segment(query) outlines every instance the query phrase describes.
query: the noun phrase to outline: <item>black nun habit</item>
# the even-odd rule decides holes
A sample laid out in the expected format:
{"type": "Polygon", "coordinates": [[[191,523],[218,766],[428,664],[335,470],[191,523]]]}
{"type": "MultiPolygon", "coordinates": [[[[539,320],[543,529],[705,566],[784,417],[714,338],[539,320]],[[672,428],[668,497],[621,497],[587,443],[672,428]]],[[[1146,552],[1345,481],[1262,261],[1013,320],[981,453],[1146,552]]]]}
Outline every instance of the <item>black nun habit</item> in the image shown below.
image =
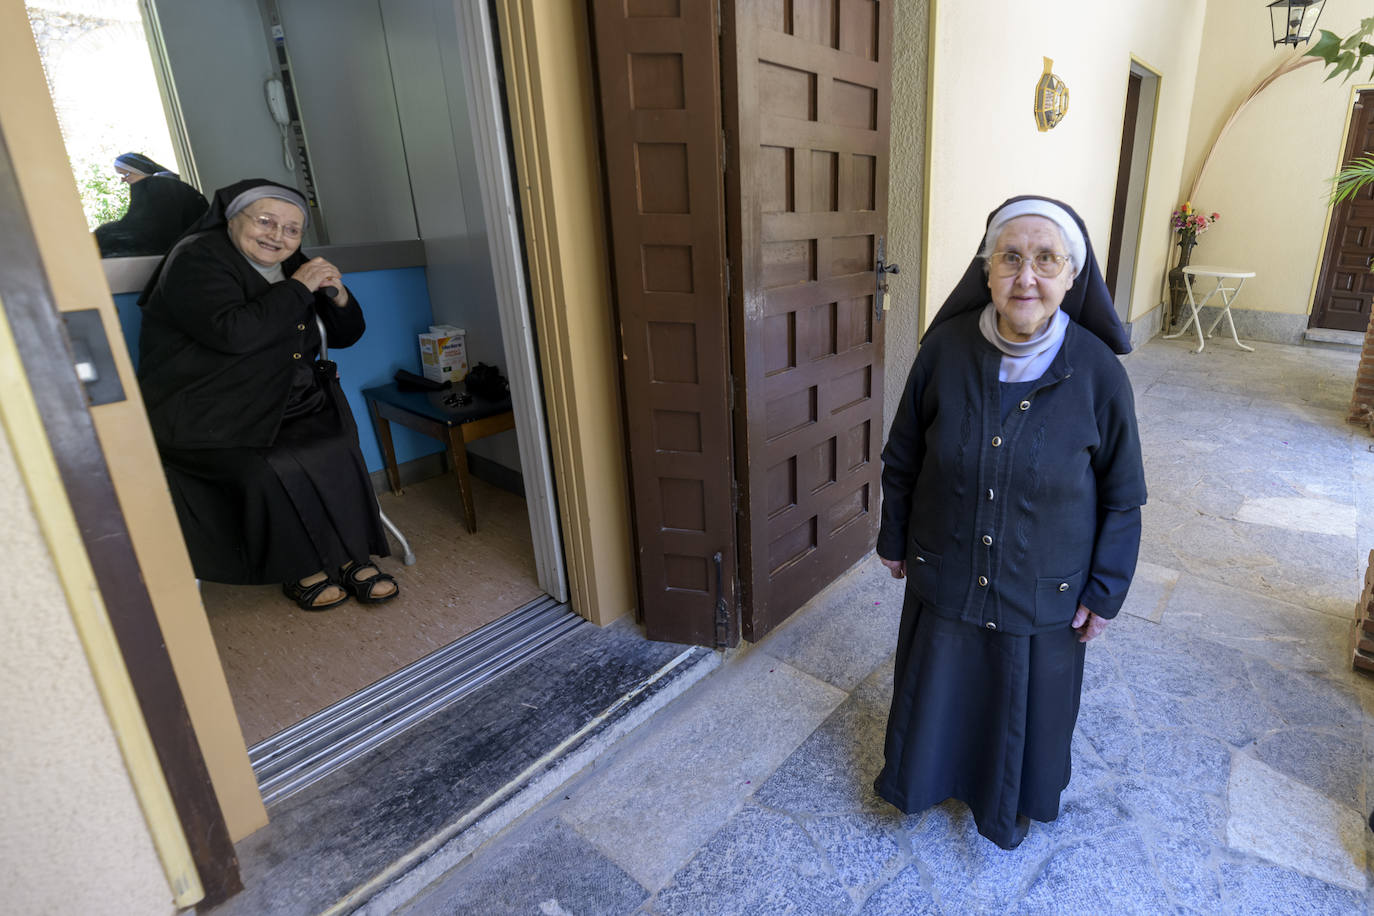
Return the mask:
{"type": "Polygon", "coordinates": [[[353,292],[343,306],[289,278],[309,257],[298,250],[280,264],[282,279],[274,281],[237,249],[226,230],[229,217],[248,200],[269,196],[293,203],[307,216],[306,204],[298,191],[256,178],[217,191],[212,206],[166,256],[142,293],[139,381],[196,576],[228,584],[292,583],[323,569],[331,574],[348,562],[363,564],[389,550],[351,412],[338,387],[334,363],[317,360],[321,343],[315,316],[323,319],[330,347],[349,347],[361,337],[366,324],[353,292]]]}
{"type": "Polygon", "coordinates": [[[924,336],[884,451],[882,520],[876,552],[887,561],[905,560],[906,592],[896,651],[894,695],[885,740],[885,765],[874,785],[878,794],[906,813],[915,813],[952,797],[969,804],[980,834],[1007,849],[1023,840],[1031,820],[1054,821],[1071,772],[1070,745],[1079,706],[1085,647],[1070,622],[1080,603],[1104,619],[1117,615],[1135,570],[1145,485],[1130,384],[1116,354],[1129,352],[1129,341],[1114,311],[1081,220],[1068,206],[1044,198],[1020,197],[1007,201],[989,217],[989,226],[1009,204],[1052,210],[1078,271],[1056,314],[1048,323],[1064,329],[1057,351],[1045,350],[1042,375],[1005,382],[1004,353],[986,331],[991,299],[982,257],[976,256],[924,336]]]}
{"type": "Polygon", "coordinates": [[[124,215],[120,219],[97,226],[94,235],[102,257],[164,255],[179,237],[207,211],[207,201],[199,191],[153,161],[135,153],[126,153],[116,159],[116,165],[147,176],[129,185],[130,203],[124,215]]]}

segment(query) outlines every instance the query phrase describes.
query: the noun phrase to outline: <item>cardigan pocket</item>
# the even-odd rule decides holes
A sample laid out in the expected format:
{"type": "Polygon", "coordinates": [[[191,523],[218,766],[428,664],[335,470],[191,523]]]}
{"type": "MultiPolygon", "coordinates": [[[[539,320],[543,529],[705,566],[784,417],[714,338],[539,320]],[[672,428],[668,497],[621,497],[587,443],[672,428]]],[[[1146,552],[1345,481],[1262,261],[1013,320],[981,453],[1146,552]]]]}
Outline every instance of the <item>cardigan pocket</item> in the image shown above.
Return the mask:
{"type": "Polygon", "coordinates": [[[911,589],[923,600],[933,605],[938,605],[941,560],[940,556],[924,549],[913,537],[908,554],[907,573],[911,589]]]}
{"type": "Polygon", "coordinates": [[[1076,611],[1083,588],[1084,573],[1079,571],[1066,576],[1043,577],[1037,578],[1035,602],[1034,623],[1036,627],[1042,627],[1069,623],[1076,611]]]}

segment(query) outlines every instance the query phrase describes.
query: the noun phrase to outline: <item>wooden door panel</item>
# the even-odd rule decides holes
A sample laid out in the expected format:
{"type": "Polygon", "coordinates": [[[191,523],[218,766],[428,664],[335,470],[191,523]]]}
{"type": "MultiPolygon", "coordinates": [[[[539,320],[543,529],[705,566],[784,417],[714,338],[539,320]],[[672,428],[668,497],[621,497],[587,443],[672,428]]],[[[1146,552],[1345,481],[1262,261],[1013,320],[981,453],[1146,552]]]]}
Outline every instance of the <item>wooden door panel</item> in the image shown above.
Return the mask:
{"type": "Polygon", "coordinates": [[[725,310],[720,91],[715,4],[670,0],[598,0],[592,5],[622,362],[622,378],[636,534],[640,610],[650,638],[709,645],[734,641],[735,540],[727,315],[725,310]]]}
{"type": "MultiPolygon", "coordinates": [[[[1374,276],[1370,273],[1369,264],[1374,255],[1374,188],[1365,188],[1354,199],[1338,205],[1333,213],[1324,251],[1323,261],[1311,323],[1316,327],[1357,331],[1368,329],[1374,294],[1374,276]]],[[[1374,92],[1362,91],[1354,107],[1345,154],[1346,163],[1358,156],[1374,154],[1374,92]]]]}
{"type": "Polygon", "coordinates": [[[757,640],[871,548],[877,527],[876,505],[882,409],[882,334],[875,316],[875,255],[886,226],[888,124],[892,4],[861,0],[792,0],[785,2],[739,2],[724,9],[724,45],[734,55],[724,61],[728,162],[726,183],[732,287],[731,313],[736,377],[744,380],[734,422],[741,497],[740,547],[746,636],[757,640]]]}

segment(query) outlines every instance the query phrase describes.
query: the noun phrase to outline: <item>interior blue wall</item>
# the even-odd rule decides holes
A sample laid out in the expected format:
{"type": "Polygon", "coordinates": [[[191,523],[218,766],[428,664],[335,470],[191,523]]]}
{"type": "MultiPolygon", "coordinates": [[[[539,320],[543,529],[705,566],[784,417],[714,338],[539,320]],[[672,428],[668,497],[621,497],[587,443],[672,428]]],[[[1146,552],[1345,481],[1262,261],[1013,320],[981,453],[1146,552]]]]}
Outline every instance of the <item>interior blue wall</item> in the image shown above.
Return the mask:
{"type": "MultiPolygon", "coordinates": [[[[433,320],[424,267],[346,273],[342,280],[362,305],[368,328],[360,341],[349,348],[330,350],[330,356],[339,366],[341,385],[352,408],[359,429],[360,445],[369,470],[379,470],[385,466],[372,422],[361,390],[390,382],[398,368],[420,373],[417,335],[426,331],[433,320]]],[[[441,442],[393,424],[392,435],[399,463],[444,450],[441,442]]],[[[138,293],[114,295],[125,338],[137,369],[137,343],[142,314],[137,305],[138,293]]]]}

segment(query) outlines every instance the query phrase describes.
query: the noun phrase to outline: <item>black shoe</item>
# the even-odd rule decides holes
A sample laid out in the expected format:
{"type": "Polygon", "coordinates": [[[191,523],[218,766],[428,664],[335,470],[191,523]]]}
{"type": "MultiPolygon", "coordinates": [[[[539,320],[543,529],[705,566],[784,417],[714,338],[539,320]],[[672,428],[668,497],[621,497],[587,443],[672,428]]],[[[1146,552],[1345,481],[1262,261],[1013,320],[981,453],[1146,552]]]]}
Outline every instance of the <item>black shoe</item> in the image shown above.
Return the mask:
{"type": "Polygon", "coordinates": [[[1023,815],[1018,814],[1016,818],[1014,829],[1011,841],[1007,844],[997,843],[1001,848],[1008,851],[1016,849],[1024,840],[1028,834],[1030,826],[1030,819],[1023,815]]]}

